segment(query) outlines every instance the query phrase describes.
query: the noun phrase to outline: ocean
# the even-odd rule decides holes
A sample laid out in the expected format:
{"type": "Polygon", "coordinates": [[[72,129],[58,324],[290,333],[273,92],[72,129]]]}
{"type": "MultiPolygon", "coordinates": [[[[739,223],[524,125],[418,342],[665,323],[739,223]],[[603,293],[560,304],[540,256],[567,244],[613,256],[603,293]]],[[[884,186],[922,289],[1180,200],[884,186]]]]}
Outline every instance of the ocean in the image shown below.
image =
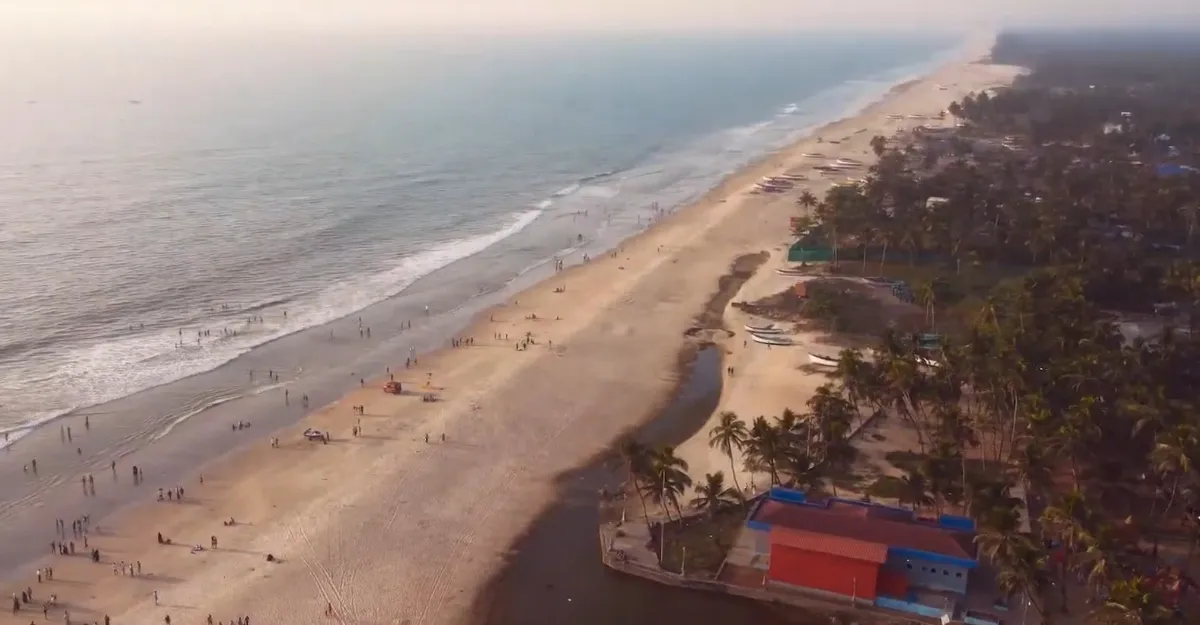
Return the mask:
{"type": "Polygon", "coordinates": [[[866,105],[894,85],[951,58],[959,42],[952,37],[836,34],[680,37],[544,37],[462,41],[340,34],[317,37],[271,32],[178,37],[117,36],[38,44],[28,41],[0,41],[0,314],[0,431],[12,445],[36,426],[70,413],[109,419],[105,404],[153,388],[161,391],[119,409],[139,412],[155,440],[208,408],[276,388],[268,369],[284,383],[327,388],[313,397],[331,400],[360,376],[377,374],[409,350],[433,347],[480,306],[547,273],[554,257],[574,263],[646,228],[656,206],[671,209],[700,196],[726,175],[828,121],[866,105]]]}

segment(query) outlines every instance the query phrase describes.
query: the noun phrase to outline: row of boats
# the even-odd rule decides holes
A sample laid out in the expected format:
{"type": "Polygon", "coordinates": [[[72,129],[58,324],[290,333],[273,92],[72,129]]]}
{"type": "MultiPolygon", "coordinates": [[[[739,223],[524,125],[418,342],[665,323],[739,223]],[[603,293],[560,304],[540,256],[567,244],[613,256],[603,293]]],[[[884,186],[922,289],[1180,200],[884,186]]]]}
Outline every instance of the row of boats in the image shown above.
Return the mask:
{"type": "MultiPolygon", "coordinates": [[[[792,346],[796,343],[791,339],[783,335],[784,330],[772,324],[764,325],[744,325],[745,329],[756,343],[772,346],[792,346]]],[[[818,355],[810,352],[808,355],[810,363],[818,367],[834,368],[838,367],[838,358],[818,355]]],[[[939,367],[941,363],[926,357],[918,355],[915,359],[919,365],[931,368],[939,367]]]]}
{"type": "Polygon", "coordinates": [[[771,346],[790,346],[794,344],[790,338],[783,336],[784,330],[772,324],[758,326],[750,325],[743,326],[755,342],[771,346]]]}
{"type": "Polygon", "coordinates": [[[807,175],[786,173],[773,176],[765,177],[756,184],[756,188],[761,191],[773,193],[783,192],[792,189],[797,182],[801,182],[807,180],[807,175]]]}

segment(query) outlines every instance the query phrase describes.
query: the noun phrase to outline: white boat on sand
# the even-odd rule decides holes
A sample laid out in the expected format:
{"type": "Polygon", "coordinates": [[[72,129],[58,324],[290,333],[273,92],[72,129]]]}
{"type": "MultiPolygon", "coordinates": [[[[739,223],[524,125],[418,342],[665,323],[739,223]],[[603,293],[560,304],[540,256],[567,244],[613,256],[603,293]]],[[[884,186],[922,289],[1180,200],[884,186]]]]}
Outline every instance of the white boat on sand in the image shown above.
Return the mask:
{"type": "Polygon", "coordinates": [[[812,364],[825,367],[838,367],[838,360],[809,353],[809,359],[812,364]]]}
{"type": "Polygon", "coordinates": [[[779,328],[753,329],[747,328],[748,332],[753,335],[770,336],[780,335],[784,333],[784,330],[779,328]]]}
{"type": "Polygon", "coordinates": [[[777,326],[773,323],[762,325],[752,325],[748,324],[743,327],[750,332],[767,332],[777,330],[777,326]]]}
{"type": "Polygon", "coordinates": [[[793,345],[793,341],[789,338],[778,336],[770,336],[755,334],[751,334],[751,338],[756,342],[761,344],[777,346],[789,346],[793,345]]]}

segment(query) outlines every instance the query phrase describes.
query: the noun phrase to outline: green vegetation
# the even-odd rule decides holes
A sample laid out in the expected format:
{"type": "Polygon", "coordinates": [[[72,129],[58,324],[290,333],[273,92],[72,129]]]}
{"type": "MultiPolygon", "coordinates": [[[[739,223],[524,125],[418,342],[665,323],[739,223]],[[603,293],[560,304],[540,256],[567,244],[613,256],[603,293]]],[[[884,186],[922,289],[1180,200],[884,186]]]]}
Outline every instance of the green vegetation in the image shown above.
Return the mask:
{"type": "MultiPolygon", "coordinates": [[[[1011,88],[970,96],[948,108],[960,127],[919,131],[895,140],[872,141],[879,158],[862,185],[833,187],[822,199],[805,194],[798,202],[813,216],[795,229],[830,241],[840,275],[883,275],[908,281],[925,330],[942,335],[935,340],[893,328],[881,332],[872,350],[843,350],[831,380],[807,402],[808,411],[743,421],[727,412],[710,435],[713,447],[769,483],[808,488],[830,475],[843,475],[856,456],[849,435],[866,417],[893,419],[913,431],[918,449],[888,454],[902,476],[875,476],[864,491],[924,512],[963,511],[977,521],[979,551],[994,567],[1001,591],[1024,600],[1046,619],[1066,611],[1091,611],[1087,622],[1141,624],[1196,621],[1185,605],[1173,605],[1179,580],[1193,576],[1200,537],[1200,364],[1200,266],[1196,240],[1200,214],[1200,174],[1190,169],[1200,159],[1200,46],[1190,41],[1129,43],[1065,44],[1057,37],[1002,37],[993,58],[1033,68],[1011,88]],[[1121,320],[1131,315],[1153,322],[1131,341],[1123,336],[1121,320]],[[1166,566],[1168,549],[1179,570],[1166,566]]],[[[693,484],[671,449],[651,451],[630,443],[624,453],[643,506],[658,505],[669,519],[679,515],[678,497],[693,484]]],[[[721,474],[707,475],[696,496],[715,518],[740,507],[721,474]]],[[[837,301],[827,297],[825,317],[838,326],[837,301]]],[[[837,495],[838,479],[825,482],[837,495]]]]}

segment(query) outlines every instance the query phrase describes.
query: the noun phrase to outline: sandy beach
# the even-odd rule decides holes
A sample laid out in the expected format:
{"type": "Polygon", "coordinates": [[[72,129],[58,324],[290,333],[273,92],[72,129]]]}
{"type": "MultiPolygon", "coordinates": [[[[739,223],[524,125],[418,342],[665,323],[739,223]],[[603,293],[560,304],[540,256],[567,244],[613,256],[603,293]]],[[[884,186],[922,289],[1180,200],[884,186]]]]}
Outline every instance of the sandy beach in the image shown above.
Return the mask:
{"type": "MultiPolygon", "coordinates": [[[[613,252],[564,271],[479,316],[460,336],[470,342],[422,355],[407,369],[403,358],[389,366],[405,392],[394,396],[381,391],[387,377],[365,380],[363,386],[292,427],[272,434],[255,432],[255,441],[209,464],[198,474],[180,478],[183,502],[157,501],[156,484],[132,486],[130,466],[76,466],[25,475],[11,458],[9,478],[38,481],[24,501],[6,502],[4,514],[45,515],[41,533],[0,531],[0,539],[40,546],[45,556],[24,566],[6,592],[34,589],[34,602],[2,622],[17,625],[43,621],[42,604],[52,592],[58,599],[49,619],[69,622],[161,623],[232,623],[246,615],[256,623],[392,623],[412,625],[461,622],[478,589],[502,566],[513,540],[552,499],[555,476],[604,450],[619,434],[643,421],[665,402],[677,381],[679,349],[692,339],[684,336],[736,256],[764,251],[772,255],[735,300],[778,291],[782,278],[773,273],[789,241],[788,218],[797,214],[796,194],[754,194],[754,184],[764,176],[787,172],[808,174],[810,191],[820,196],[831,181],[821,179],[804,153],[868,160],[872,135],[890,135],[913,120],[893,121],[887,115],[934,115],[955,98],[1012,80],[1016,69],[968,62],[949,65],[897,89],[856,116],[822,127],[815,134],[730,177],[696,203],[667,215],[658,224],[613,252]],[[91,473],[101,496],[137,501],[111,518],[90,518],[89,547],[99,549],[101,563],[91,562],[78,539],[76,556],[50,556],[55,510],[65,509],[45,493],[71,493],[73,509],[87,509],[82,488],[60,489],[91,473]],[[303,439],[306,427],[330,433],[328,445],[303,439]],[[34,570],[53,566],[53,580],[37,583],[34,570]],[[119,563],[133,563],[140,576],[117,572],[119,563]],[[157,533],[173,544],[158,544],[157,533]]],[[[720,403],[746,417],[777,414],[786,406],[798,411],[820,379],[795,370],[806,349],[758,349],[738,334],[720,343],[736,373],[720,403]]],[[[681,448],[696,475],[729,468],[727,459],[693,440],[681,448]]],[[[82,445],[90,434],[80,421],[71,424],[82,445]]],[[[727,312],[727,327],[737,331],[745,321],[727,312]]]]}

